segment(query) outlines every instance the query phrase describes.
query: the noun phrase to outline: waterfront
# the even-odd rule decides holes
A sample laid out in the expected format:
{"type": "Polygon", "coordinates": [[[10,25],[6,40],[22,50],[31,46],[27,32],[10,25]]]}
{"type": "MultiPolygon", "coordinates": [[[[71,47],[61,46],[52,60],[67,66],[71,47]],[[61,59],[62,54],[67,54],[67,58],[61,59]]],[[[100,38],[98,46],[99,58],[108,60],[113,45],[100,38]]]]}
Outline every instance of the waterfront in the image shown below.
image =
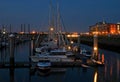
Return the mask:
{"type": "MultiPolygon", "coordinates": [[[[3,82],[36,82],[34,81],[39,82],[70,82],[76,81],[77,82],[119,82],[120,80],[120,54],[118,53],[113,52],[105,50],[99,49],[100,53],[104,53],[105,55],[106,63],[104,67],[90,67],[86,68],[79,66],[81,67],[70,67],[64,68],[67,70],[63,72],[51,72],[50,74],[46,75],[40,75],[42,74],[37,71],[34,71],[34,70],[28,67],[24,68],[25,67],[19,68],[0,68],[0,81],[3,82]]],[[[29,42],[27,42],[16,46],[15,51],[15,62],[25,61],[25,62],[29,61],[29,46],[29,42]]],[[[0,61],[9,61],[9,54],[8,49],[4,50],[3,48],[0,54],[0,61]]],[[[92,50],[92,47],[87,46],[83,45],[81,45],[87,49],[92,50]]]]}

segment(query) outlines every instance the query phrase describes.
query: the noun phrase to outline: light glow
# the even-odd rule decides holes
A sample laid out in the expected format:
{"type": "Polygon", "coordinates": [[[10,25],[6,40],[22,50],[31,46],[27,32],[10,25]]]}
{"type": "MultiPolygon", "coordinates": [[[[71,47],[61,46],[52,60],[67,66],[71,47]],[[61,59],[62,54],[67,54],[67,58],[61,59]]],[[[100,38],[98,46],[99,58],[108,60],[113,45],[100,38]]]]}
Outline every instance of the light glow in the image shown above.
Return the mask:
{"type": "Polygon", "coordinates": [[[5,30],[3,33],[4,34],[6,34],[5,30]]]}
{"type": "Polygon", "coordinates": [[[20,34],[24,34],[24,32],[20,32],[20,34]]]}
{"type": "Polygon", "coordinates": [[[76,38],[80,36],[77,34],[70,34],[66,36],[70,38],[71,37],[76,38]]]}
{"type": "Polygon", "coordinates": [[[69,43],[73,44],[75,42],[72,41],[69,43]]]}
{"type": "Polygon", "coordinates": [[[68,50],[71,50],[71,48],[72,47],[68,46],[68,50]]]}
{"type": "Polygon", "coordinates": [[[55,28],[50,28],[50,31],[53,31],[54,29],[55,28]]]}
{"type": "Polygon", "coordinates": [[[33,30],[32,33],[33,34],[37,33],[33,30]]]}
{"type": "Polygon", "coordinates": [[[97,49],[97,47],[94,47],[95,52],[97,49]]]}
{"type": "Polygon", "coordinates": [[[97,78],[98,74],[96,71],[94,77],[94,82],[97,82],[97,78]]]}

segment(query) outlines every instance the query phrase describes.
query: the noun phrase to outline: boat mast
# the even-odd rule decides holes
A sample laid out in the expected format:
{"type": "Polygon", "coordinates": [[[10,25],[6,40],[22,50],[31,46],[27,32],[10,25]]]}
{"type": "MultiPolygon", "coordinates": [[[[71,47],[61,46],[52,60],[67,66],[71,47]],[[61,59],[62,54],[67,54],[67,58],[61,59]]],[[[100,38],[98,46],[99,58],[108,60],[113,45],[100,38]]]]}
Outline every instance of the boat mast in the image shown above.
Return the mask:
{"type": "Polygon", "coordinates": [[[58,39],[58,45],[60,48],[62,42],[62,46],[65,46],[65,42],[62,34],[62,28],[60,20],[60,13],[59,4],[58,0],[57,1],[57,27],[58,39]]]}
{"type": "Polygon", "coordinates": [[[49,18],[49,28],[48,41],[55,39],[54,38],[54,32],[55,28],[53,27],[55,27],[54,20],[55,16],[54,18],[54,9],[52,5],[52,0],[50,0],[50,5],[49,18]]]}
{"type": "Polygon", "coordinates": [[[59,33],[60,29],[60,23],[59,10],[59,4],[57,0],[57,26],[56,24],[57,29],[56,27],[58,38],[58,47],[60,47],[60,37],[59,33]]]}

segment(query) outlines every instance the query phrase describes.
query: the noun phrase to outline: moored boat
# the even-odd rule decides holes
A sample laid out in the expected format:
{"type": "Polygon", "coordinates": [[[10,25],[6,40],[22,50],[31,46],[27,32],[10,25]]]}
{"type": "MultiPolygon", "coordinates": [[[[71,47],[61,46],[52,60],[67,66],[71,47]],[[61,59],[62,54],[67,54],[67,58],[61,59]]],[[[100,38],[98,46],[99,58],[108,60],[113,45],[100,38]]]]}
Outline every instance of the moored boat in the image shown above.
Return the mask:
{"type": "Polygon", "coordinates": [[[91,52],[85,49],[81,49],[80,54],[86,57],[91,58],[92,54],[91,56],[91,52]]]}
{"type": "Polygon", "coordinates": [[[91,59],[93,63],[99,66],[104,66],[105,63],[101,61],[93,59],[91,59]]]}
{"type": "Polygon", "coordinates": [[[38,70],[42,72],[46,72],[50,71],[51,67],[51,62],[48,60],[42,60],[38,62],[37,65],[38,70]]]}

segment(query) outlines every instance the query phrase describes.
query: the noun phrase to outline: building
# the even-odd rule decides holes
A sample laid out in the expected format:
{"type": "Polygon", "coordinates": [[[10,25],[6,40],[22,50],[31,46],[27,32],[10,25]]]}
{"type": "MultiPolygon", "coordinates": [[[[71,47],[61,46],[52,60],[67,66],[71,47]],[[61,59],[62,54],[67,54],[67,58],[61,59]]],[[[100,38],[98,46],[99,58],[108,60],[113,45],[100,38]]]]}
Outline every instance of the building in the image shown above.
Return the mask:
{"type": "Polygon", "coordinates": [[[120,23],[115,23],[117,24],[113,23],[99,22],[94,25],[90,26],[89,27],[89,33],[92,34],[96,33],[101,34],[120,34],[120,23]]]}
{"type": "Polygon", "coordinates": [[[119,33],[120,35],[120,23],[117,23],[117,33],[119,33]]]}

